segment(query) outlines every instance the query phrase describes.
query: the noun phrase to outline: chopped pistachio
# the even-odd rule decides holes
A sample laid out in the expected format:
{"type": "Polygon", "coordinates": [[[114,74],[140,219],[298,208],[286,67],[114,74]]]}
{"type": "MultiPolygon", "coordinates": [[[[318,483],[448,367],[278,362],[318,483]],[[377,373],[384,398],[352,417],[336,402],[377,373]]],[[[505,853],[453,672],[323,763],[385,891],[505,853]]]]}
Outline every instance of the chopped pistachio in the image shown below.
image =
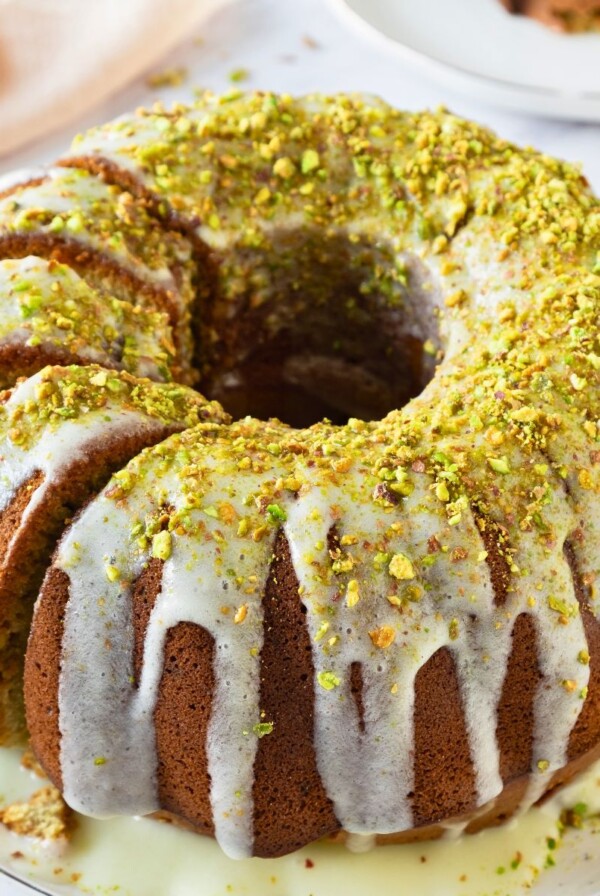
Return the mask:
{"type": "Polygon", "coordinates": [[[229,80],[233,83],[238,83],[244,81],[248,79],[250,74],[248,70],[244,68],[238,68],[230,72],[229,76],[229,80]]]}
{"type": "Polygon", "coordinates": [[[277,159],[273,166],[273,173],[277,176],[283,179],[289,179],[295,175],[296,168],[292,160],[288,157],[282,157],[277,159]]]}
{"type": "Polygon", "coordinates": [[[488,463],[492,470],[498,473],[505,475],[510,473],[510,465],[508,460],[506,456],[500,458],[490,457],[488,459],[488,463]]]}
{"type": "Polygon", "coordinates": [[[259,739],[272,733],[274,729],[274,724],[271,720],[271,722],[262,722],[256,723],[253,727],[253,732],[259,739]]]}
{"type": "Polygon", "coordinates": [[[386,649],[392,644],[395,639],[395,630],[390,626],[385,625],[369,631],[369,636],[375,647],[382,649],[386,649]]]}
{"type": "Polygon", "coordinates": [[[410,580],[416,578],[416,573],[412,562],[408,556],[401,552],[397,552],[392,558],[388,567],[390,575],[399,580],[410,580]]]}
{"type": "Polygon", "coordinates": [[[329,621],[323,620],[320,624],[318,629],[314,637],[314,641],[320,641],[325,635],[329,629],[330,625],[329,621]]]}
{"type": "Polygon", "coordinates": [[[316,150],[308,149],[303,152],[301,162],[301,170],[303,174],[307,174],[319,167],[320,161],[319,153],[316,150]]]}
{"type": "Polygon", "coordinates": [[[115,566],[109,563],[105,568],[107,579],[111,582],[115,582],[119,580],[121,576],[120,570],[115,566]]]}
{"type": "Polygon", "coordinates": [[[272,522],[285,522],[287,519],[287,515],[284,509],[277,504],[269,504],[266,509],[267,514],[272,522]]]}
{"type": "Polygon", "coordinates": [[[450,499],[450,494],[447,485],[443,480],[437,483],[435,491],[436,491],[436,496],[440,501],[444,502],[448,502],[450,499]]]}
{"type": "Polygon", "coordinates": [[[330,671],[321,671],[317,677],[319,685],[326,690],[332,690],[340,685],[341,681],[339,677],[330,671]]]}
{"type": "Polygon", "coordinates": [[[237,610],[234,616],[234,624],[240,624],[244,622],[247,616],[248,610],[248,604],[242,604],[237,610]]]}
{"type": "Polygon", "coordinates": [[[357,605],[360,599],[360,589],[358,581],[356,579],[352,579],[347,583],[346,596],[346,605],[351,608],[357,605]]]}
{"type": "Polygon", "coordinates": [[[171,556],[172,546],[172,538],[171,533],[167,530],[162,530],[154,535],[152,541],[152,556],[161,560],[166,561],[171,556]]]}

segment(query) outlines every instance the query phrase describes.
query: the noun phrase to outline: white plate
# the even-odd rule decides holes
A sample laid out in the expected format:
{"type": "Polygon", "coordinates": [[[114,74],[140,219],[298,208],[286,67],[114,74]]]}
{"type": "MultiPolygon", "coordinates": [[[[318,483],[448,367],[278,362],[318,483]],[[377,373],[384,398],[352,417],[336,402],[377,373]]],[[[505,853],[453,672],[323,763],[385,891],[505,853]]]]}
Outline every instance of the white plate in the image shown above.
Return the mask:
{"type": "Polygon", "coordinates": [[[33,894],[43,894],[43,896],[49,896],[49,892],[31,884],[24,883],[4,869],[0,869],[0,896],[33,896],[33,894]]]}
{"type": "Polygon", "coordinates": [[[417,65],[446,86],[467,94],[472,98],[490,102],[515,110],[569,119],[600,121],[600,33],[569,35],[556,32],[526,17],[509,15],[498,0],[331,0],[336,8],[353,24],[385,44],[405,60],[417,65]]]}

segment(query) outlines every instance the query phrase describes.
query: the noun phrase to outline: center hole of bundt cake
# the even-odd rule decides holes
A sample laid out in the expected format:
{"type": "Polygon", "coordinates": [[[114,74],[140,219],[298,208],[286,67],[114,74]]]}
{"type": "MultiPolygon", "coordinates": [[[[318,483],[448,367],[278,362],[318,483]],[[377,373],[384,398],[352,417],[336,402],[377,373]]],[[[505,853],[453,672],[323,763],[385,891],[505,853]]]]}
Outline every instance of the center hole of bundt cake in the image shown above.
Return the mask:
{"type": "Polygon", "coordinates": [[[209,397],[219,400],[235,419],[249,414],[262,419],[273,417],[300,428],[326,418],[341,425],[350,417],[377,419],[416,396],[433,376],[440,345],[431,287],[424,265],[414,257],[395,255],[390,245],[359,235],[328,233],[314,228],[276,233],[256,248],[240,247],[213,255],[214,269],[206,311],[200,315],[205,327],[200,335],[202,380],[201,388],[209,397]]]}

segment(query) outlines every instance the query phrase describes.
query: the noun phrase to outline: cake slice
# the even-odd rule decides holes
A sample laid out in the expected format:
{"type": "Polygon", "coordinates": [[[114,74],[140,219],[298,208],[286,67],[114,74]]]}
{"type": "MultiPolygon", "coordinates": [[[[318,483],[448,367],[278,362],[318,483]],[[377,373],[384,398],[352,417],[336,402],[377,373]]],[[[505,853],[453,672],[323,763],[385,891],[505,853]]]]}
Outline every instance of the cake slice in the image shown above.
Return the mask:
{"type": "Polygon", "coordinates": [[[190,380],[191,339],[189,331],[190,308],[194,295],[193,288],[194,266],[189,243],[184,237],[161,226],[132,195],[82,170],[53,169],[43,178],[14,188],[0,203],[0,258],[15,258],[34,255],[68,264],[92,286],[102,293],[167,314],[171,323],[181,371],[178,378],[190,380]]]}
{"type": "Polygon", "coordinates": [[[58,790],[49,784],[35,791],[28,800],[15,802],[0,809],[0,823],[18,836],[35,838],[58,847],[63,846],[70,840],[75,826],[75,817],[73,811],[67,806],[58,790]]]}
{"type": "Polygon", "coordinates": [[[18,377],[31,375],[49,364],[96,363],[160,381],[170,380],[175,353],[170,322],[165,312],[149,310],[140,305],[99,293],[66,264],[31,256],[20,259],[0,261],[0,387],[11,387],[18,377]]]}
{"type": "Polygon", "coordinates": [[[55,542],[69,519],[91,494],[103,486],[111,474],[146,446],[156,444],[166,436],[208,418],[217,422],[227,419],[220,407],[188,388],[170,384],[157,384],[96,366],[74,367],[48,367],[4,394],[0,410],[0,606],[0,647],[3,653],[0,674],[0,744],[14,742],[23,732],[22,681],[23,656],[34,602],[55,542]]]}

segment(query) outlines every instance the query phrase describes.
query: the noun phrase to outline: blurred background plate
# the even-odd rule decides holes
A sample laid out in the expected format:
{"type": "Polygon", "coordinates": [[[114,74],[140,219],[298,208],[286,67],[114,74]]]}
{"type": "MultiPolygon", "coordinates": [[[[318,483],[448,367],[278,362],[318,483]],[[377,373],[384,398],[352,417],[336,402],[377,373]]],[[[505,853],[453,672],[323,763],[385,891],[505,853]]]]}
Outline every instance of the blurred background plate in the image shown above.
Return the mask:
{"type": "Polygon", "coordinates": [[[373,38],[378,39],[405,60],[423,69],[445,86],[467,94],[474,99],[492,103],[517,111],[576,120],[600,121],[600,33],[562,34],[529,19],[508,14],[499,0],[381,0],[332,0],[334,7],[356,27],[373,38]]]}

